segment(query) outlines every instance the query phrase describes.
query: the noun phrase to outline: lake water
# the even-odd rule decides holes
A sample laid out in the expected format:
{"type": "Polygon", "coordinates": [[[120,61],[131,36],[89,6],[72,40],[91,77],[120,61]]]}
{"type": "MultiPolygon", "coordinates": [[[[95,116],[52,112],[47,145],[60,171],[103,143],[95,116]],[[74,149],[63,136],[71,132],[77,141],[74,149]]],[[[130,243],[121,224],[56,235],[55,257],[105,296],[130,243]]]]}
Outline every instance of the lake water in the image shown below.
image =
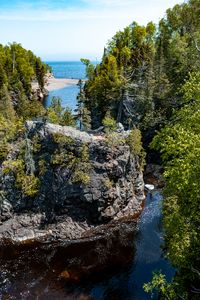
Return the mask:
{"type": "MultiPolygon", "coordinates": [[[[80,79],[86,79],[85,66],[82,62],[75,61],[69,62],[45,62],[52,68],[52,72],[55,78],[61,78],[80,79]]],[[[49,92],[49,94],[46,98],[44,103],[45,107],[47,107],[51,104],[51,100],[53,96],[59,97],[61,98],[63,107],[69,107],[73,110],[77,108],[76,107],[77,100],[76,100],[79,90],[78,86],[75,84],[71,84],[73,85],[68,85],[67,87],[57,90],[49,92]]]]}
{"type": "Polygon", "coordinates": [[[85,69],[85,65],[82,62],[78,61],[66,61],[61,62],[46,62],[52,69],[53,75],[57,78],[61,78],[80,79],[86,79],[85,69]]]}

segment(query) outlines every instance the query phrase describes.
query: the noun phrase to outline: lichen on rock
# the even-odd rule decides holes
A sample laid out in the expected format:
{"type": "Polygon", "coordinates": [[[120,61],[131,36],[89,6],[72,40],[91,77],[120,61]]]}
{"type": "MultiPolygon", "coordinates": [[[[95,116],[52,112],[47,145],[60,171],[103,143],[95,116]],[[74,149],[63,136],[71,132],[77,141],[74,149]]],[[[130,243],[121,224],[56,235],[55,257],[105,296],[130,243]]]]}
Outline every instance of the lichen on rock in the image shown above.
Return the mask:
{"type": "MultiPolygon", "coordinates": [[[[22,139],[16,141],[16,147],[1,164],[0,171],[0,240],[1,244],[9,240],[13,243],[24,243],[30,241],[51,242],[56,240],[71,241],[88,237],[100,226],[106,226],[111,223],[135,216],[141,211],[144,198],[144,183],[139,161],[139,156],[132,153],[129,146],[124,143],[110,146],[102,136],[79,131],[73,128],[36,121],[27,121],[25,127],[24,137],[26,141],[24,151],[20,150],[19,144],[22,139]]],[[[123,138],[123,133],[119,133],[119,140],[123,138]]]]}

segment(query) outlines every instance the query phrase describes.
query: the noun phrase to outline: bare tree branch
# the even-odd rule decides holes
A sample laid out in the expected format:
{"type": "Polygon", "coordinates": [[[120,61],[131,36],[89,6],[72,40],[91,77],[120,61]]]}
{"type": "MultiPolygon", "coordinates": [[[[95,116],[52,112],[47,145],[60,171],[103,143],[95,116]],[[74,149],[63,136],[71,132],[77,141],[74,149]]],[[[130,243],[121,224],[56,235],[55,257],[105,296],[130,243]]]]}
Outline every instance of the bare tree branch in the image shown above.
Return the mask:
{"type": "Polygon", "coordinates": [[[198,39],[196,39],[194,40],[196,49],[200,52],[200,48],[198,44],[198,39]]]}
{"type": "Polygon", "coordinates": [[[192,272],[196,273],[200,278],[200,271],[195,268],[192,266],[191,268],[192,272]]]}
{"type": "Polygon", "coordinates": [[[200,294],[200,289],[196,288],[193,286],[191,286],[192,288],[191,292],[196,294],[200,294]]]}

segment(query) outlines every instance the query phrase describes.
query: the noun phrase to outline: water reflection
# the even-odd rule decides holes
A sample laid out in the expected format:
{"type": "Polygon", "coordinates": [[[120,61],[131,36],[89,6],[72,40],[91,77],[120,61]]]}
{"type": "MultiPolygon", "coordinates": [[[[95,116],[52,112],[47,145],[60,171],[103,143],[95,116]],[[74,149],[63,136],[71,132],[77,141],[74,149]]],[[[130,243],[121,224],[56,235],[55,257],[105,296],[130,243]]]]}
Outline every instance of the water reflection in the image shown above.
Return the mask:
{"type": "Polygon", "coordinates": [[[61,245],[55,249],[48,248],[36,249],[26,249],[19,258],[14,257],[11,259],[1,259],[0,288],[0,294],[3,299],[36,299],[41,300],[46,299],[87,300],[141,300],[152,299],[143,290],[142,285],[151,279],[152,273],[155,269],[163,271],[170,278],[173,274],[173,270],[168,262],[163,257],[160,246],[162,242],[161,223],[161,204],[162,196],[156,191],[152,196],[148,195],[144,209],[139,222],[139,230],[135,238],[135,222],[130,222],[118,227],[111,235],[103,236],[97,240],[86,241],[79,247],[76,245],[67,248],[61,245]]]}
{"type": "Polygon", "coordinates": [[[139,230],[135,242],[136,252],[135,257],[130,265],[114,275],[106,276],[99,281],[101,282],[91,282],[84,286],[80,286],[80,290],[87,292],[93,299],[98,300],[147,300],[152,298],[143,291],[143,284],[151,280],[152,272],[156,270],[162,270],[167,276],[169,280],[174,275],[174,271],[168,261],[164,259],[161,247],[160,247],[163,241],[162,235],[161,218],[162,196],[159,192],[155,192],[151,195],[147,195],[146,203],[139,224],[139,230]]]}

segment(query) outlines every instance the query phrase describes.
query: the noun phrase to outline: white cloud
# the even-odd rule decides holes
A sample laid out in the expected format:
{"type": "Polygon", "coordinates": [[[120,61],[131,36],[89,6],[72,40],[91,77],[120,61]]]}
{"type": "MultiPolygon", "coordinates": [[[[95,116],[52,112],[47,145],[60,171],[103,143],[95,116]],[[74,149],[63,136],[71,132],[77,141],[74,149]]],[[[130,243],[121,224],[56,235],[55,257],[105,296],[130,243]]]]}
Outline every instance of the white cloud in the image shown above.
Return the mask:
{"type": "Polygon", "coordinates": [[[84,2],[91,5],[96,6],[94,5],[109,7],[109,6],[114,7],[122,6],[124,7],[130,5],[132,5],[140,1],[138,0],[83,0],[83,2],[84,2]]]}
{"type": "Polygon", "coordinates": [[[110,19],[127,18],[127,12],[125,11],[120,12],[118,11],[114,11],[113,10],[112,15],[110,11],[100,11],[92,9],[86,10],[73,10],[70,9],[66,10],[54,10],[56,11],[48,10],[37,10],[31,11],[27,10],[19,11],[11,11],[8,13],[1,13],[0,16],[0,20],[26,21],[56,21],[73,20],[77,20],[82,21],[80,20],[95,19],[110,19]]]}
{"type": "Polygon", "coordinates": [[[169,7],[177,2],[176,0],[167,0],[164,6],[161,0],[150,0],[146,2],[144,1],[142,2],[138,0],[81,0],[86,3],[90,5],[86,8],[65,8],[61,9],[57,8],[49,8],[49,1],[42,0],[41,7],[37,8],[31,5],[24,2],[24,1],[19,4],[19,7],[14,9],[0,10],[0,20],[30,21],[55,21],[72,20],[101,19],[111,19],[109,20],[128,19],[131,15],[133,20],[142,20],[146,18],[148,22],[150,18],[154,21],[158,20],[159,12],[161,17],[164,12],[165,8],[169,7]],[[168,6],[167,2],[169,2],[168,6]]]}
{"type": "MultiPolygon", "coordinates": [[[[0,43],[6,43],[14,41],[21,43],[23,46],[32,50],[38,55],[45,59],[56,56],[61,59],[76,59],[83,56],[95,59],[94,57],[101,58],[103,49],[107,42],[117,31],[121,30],[133,21],[143,25],[152,20],[157,23],[162,16],[167,8],[176,4],[176,0],[145,0],[141,1],[137,0],[81,0],[93,5],[86,5],[85,8],[77,8],[53,9],[48,7],[48,0],[46,3],[47,6],[40,9],[32,8],[27,6],[22,9],[8,10],[0,11],[0,34],[1,38],[0,43]]],[[[46,1],[43,1],[44,6],[46,1]]]]}

